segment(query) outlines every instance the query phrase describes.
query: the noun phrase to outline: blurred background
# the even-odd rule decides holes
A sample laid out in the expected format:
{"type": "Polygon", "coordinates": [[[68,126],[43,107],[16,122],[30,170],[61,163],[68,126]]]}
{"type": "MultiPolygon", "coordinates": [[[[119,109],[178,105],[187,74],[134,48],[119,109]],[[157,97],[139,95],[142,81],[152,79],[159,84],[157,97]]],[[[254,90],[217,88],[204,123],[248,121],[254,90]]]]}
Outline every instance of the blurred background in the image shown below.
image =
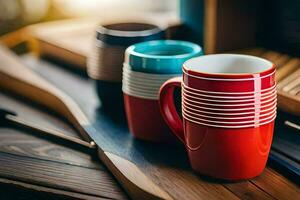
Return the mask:
{"type": "Polygon", "coordinates": [[[71,18],[86,17],[101,17],[122,12],[128,13],[135,12],[165,12],[176,13],[178,9],[178,0],[142,0],[142,4],[140,0],[87,0],[39,0],[0,0],[0,35],[4,34],[30,24],[47,21],[71,18]]]}

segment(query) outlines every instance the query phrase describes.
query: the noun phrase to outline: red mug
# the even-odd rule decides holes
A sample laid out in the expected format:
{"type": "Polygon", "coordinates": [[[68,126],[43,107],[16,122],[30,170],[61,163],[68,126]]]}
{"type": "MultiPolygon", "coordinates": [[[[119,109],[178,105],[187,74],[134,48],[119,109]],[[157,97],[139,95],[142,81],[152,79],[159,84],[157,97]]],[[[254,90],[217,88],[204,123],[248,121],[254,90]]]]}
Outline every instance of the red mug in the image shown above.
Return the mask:
{"type": "Polygon", "coordinates": [[[186,86],[200,90],[215,92],[259,92],[275,85],[275,68],[274,64],[264,59],[253,56],[233,54],[214,54],[210,55],[202,56],[190,59],[183,64],[183,82],[186,86]]]}
{"type": "Polygon", "coordinates": [[[124,93],[124,102],[127,120],[130,131],[134,137],[140,139],[155,142],[162,142],[171,143],[175,141],[172,135],[171,131],[163,119],[160,113],[158,100],[135,97],[124,93]]]}
{"type": "Polygon", "coordinates": [[[191,165],[194,170],[201,174],[217,178],[229,180],[236,180],[247,179],[255,177],[262,173],[267,161],[272,141],[274,125],[274,118],[258,125],[236,126],[237,127],[227,126],[220,127],[213,125],[206,125],[188,119],[184,117],[181,119],[176,110],[173,95],[175,87],[181,87],[182,82],[182,78],[173,78],[164,83],[160,90],[159,104],[162,116],[171,129],[174,134],[185,144],[191,165]]]}

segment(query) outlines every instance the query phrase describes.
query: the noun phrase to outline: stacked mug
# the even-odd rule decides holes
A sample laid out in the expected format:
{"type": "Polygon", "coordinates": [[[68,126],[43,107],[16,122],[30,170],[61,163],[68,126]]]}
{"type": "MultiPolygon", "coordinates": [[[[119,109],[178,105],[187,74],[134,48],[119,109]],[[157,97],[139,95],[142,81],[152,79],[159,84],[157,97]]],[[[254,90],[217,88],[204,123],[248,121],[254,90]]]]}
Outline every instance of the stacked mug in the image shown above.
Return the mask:
{"type": "Polygon", "coordinates": [[[145,140],[157,142],[170,142],[175,141],[171,134],[160,113],[158,102],[158,95],[159,89],[164,82],[169,79],[176,76],[181,76],[183,62],[193,57],[202,55],[202,49],[197,45],[189,42],[169,40],[159,40],[135,44],[126,49],[123,71],[123,84],[122,88],[124,95],[124,101],[126,114],[129,128],[134,137],[145,140]]]}
{"type": "Polygon", "coordinates": [[[194,58],[185,62],[183,66],[183,77],[175,78],[168,81],[161,87],[160,94],[160,106],[163,117],[176,136],[185,144],[189,157],[192,168],[199,173],[217,178],[232,180],[246,179],[254,177],[260,174],[263,170],[266,164],[271,145],[276,114],[276,96],[275,67],[271,62],[254,56],[230,54],[215,54],[194,58]],[[180,118],[176,111],[173,100],[173,90],[177,87],[182,87],[182,111],[183,119],[180,118]]]}
{"type": "Polygon", "coordinates": [[[94,49],[88,59],[88,73],[90,77],[96,81],[96,87],[98,95],[104,108],[119,110],[122,109],[123,104],[122,89],[122,69],[124,58],[124,53],[127,47],[133,44],[140,42],[160,39],[164,38],[164,31],[155,25],[146,23],[126,22],[122,22],[118,23],[106,24],[98,27],[96,34],[94,49]]]}

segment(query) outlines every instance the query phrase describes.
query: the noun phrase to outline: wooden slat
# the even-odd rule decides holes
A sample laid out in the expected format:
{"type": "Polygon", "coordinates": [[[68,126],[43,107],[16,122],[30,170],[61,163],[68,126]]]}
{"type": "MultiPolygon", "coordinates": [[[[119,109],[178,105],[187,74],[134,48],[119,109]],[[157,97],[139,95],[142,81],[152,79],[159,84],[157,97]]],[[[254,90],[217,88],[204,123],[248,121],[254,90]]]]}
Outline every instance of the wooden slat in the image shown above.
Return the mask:
{"type": "Polygon", "coordinates": [[[300,59],[298,58],[293,58],[291,59],[283,66],[279,69],[277,71],[276,76],[276,80],[279,81],[283,80],[283,79],[294,71],[298,68],[300,68],[300,59]]]}
{"type": "Polygon", "coordinates": [[[87,195],[82,194],[73,192],[71,192],[45,187],[40,186],[12,180],[1,178],[0,179],[0,199],[22,200],[29,199],[27,200],[34,199],[39,199],[56,200],[60,200],[73,199],[71,200],[79,199],[84,200],[82,199],[97,200],[107,200],[112,198],[106,198],[87,195]]]}
{"type": "Polygon", "coordinates": [[[116,184],[114,179],[105,171],[83,168],[75,166],[61,164],[61,163],[45,161],[38,159],[31,158],[0,152],[0,176],[6,178],[24,182],[62,190],[96,196],[119,199],[124,199],[125,197],[121,191],[117,186],[112,187],[112,185],[116,184]]]}
{"type": "Polygon", "coordinates": [[[265,200],[269,200],[274,199],[273,197],[249,181],[242,181],[244,182],[236,183],[232,183],[224,184],[225,187],[242,199],[254,199],[265,200]]]}
{"type": "Polygon", "coordinates": [[[290,181],[285,177],[273,170],[269,168],[267,168],[262,175],[258,177],[251,181],[254,183],[254,184],[261,188],[276,199],[289,200],[293,199],[294,200],[300,199],[300,187],[290,181]]]}
{"type": "Polygon", "coordinates": [[[69,164],[86,168],[103,170],[105,167],[98,162],[92,160],[91,156],[86,154],[60,145],[50,141],[46,141],[45,138],[39,138],[29,134],[29,133],[16,130],[9,128],[0,128],[0,151],[10,153],[17,155],[25,156],[34,158],[38,158],[42,160],[49,161],[57,162],[65,164],[69,164]]]}
{"type": "MultiPolygon", "coordinates": [[[[4,127],[0,128],[0,151],[6,156],[7,154],[17,156],[22,159],[27,159],[28,163],[33,164],[40,161],[51,166],[56,163],[63,168],[65,166],[70,167],[78,167],[82,169],[72,176],[68,176],[67,179],[71,182],[77,181],[77,177],[82,175],[86,176],[86,179],[91,179],[95,178],[94,174],[89,173],[89,170],[92,170],[100,176],[104,173],[106,177],[105,181],[109,176],[112,181],[110,187],[115,190],[115,194],[120,192],[120,196],[123,196],[124,194],[114,180],[112,176],[100,162],[92,159],[91,156],[73,149],[57,144],[56,141],[49,141],[44,138],[38,137],[38,132],[34,135],[20,130],[4,127]]],[[[36,175],[37,176],[42,174],[44,177],[43,170],[32,170],[27,173],[34,175],[28,176],[27,183],[21,182],[23,175],[15,174],[16,178],[9,175],[11,174],[6,174],[8,179],[4,183],[0,177],[0,183],[9,185],[11,184],[16,185],[26,192],[25,190],[36,191],[42,192],[59,198],[59,196],[76,198],[81,199],[101,199],[104,197],[99,197],[99,190],[94,190],[94,194],[81,194],[74,186],[72,191],[63,190],[68,183],[56,183],[61,184],[61,188],[55,188],[55,184],[53,187],[49,183],[58,181],[55,177],[57,171],[49,172],[47,175],[44,186],[40,185],[42,183],[36,181],[36,175]],[[19,181],[8,180],[12,178],[19,181]],[[35,185],[31,182],[37,182],[35,185]]],[[[0,93],[0,97],[1,107],[14,109],[21,117],[44,126],[62,130],[73,137],[78,137],[77,133],[66,123],[51,114],[46,113],[31,105],[21,99],[17,99],[2,93],[0,93]]],[[[89,182],[82,182],[87,188],[91,183],[89,182]]],[[[11,167],[12,170],[20,166],[16,165],[11,167]]],[[[43,195],[41,194],[37,194],[38,196],[43,195]]]]}
{"type": "MultiPolygon", "coordinates": [[[[91,156],[81,152],[70,149],[55,143],[57,141],[50,142],[42,138],[37,138],[38,134],[33,135],[16,129],[6,128],[2,127],[4,128],[0,128],[0,150],[2,151],[20,155],[25,155],[29,157],[39,158],[44,160],[48,160],[90,168],[97,169],[103,169],[104,167],[98,162],[92,160],[91,156]]],[[[32,107],[32,105],[26,103],[9,96],[0,93],[0,98],[1,106],[8,109],[12,109],[17,112],[20,117],[31,121],[45,127],[62,130],[66,134],[68,134],[73,137],[79,137],[77,133],[67,123],[48,113],[43,112],[36,108],[32,107]]]]}

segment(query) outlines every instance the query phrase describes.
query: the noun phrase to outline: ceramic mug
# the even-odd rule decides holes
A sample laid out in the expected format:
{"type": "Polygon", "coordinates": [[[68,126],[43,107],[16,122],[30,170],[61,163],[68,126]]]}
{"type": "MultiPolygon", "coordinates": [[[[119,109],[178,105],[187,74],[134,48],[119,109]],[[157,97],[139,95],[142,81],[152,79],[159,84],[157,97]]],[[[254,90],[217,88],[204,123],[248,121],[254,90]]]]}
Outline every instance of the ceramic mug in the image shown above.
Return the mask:
{"type": "Polygon", "coordinates": [[[164,39],[166,33],[161,28],[155,25],[141,22],[127,22],[119,21],[121,22],[103,24],[98,27],[96,33],[96,46],[95,53],[89,61],[90,65],[88,71],[90,77],[96,80],[96,87],[98,96],[104,109],[111,111],[122,112],[123,114],[124,108],[122,90],[122,70],[124,59],[124,53],[127,47],[136,43],[153,40],[164,39]]]}
{"type": "Polygon", "coordinates": [[[202,55],[202,48],[196,44],[190,43],[190,42],[170,40],[158,40],[156,41],[152,41],[140,43],[131,46],[126,49],[123,71],[122,89],[124,94],[124,99],[126,115],[130,131],[135,138],[157,142],[166,142],[170,143],[176,141],[172,135],[170,130],[164,121],[160,113],[158,102],[158,95],[160,86],[167,80],[171,78],[180,75],[181,77],[183,62],[192,57],[202,55]]]}
{"type": "Polygon", "coordinates": [[[203,54],[202,48],[196,44],[190,42],[173,40],[157,40],[153,41],[145,42],[133,45],[126,49],[125,56],[125,62],[130,66],[132,71],[136,71],[141,72],[157,74],[182,74],[182,64],[187,60],[193,57],[199,56],[203,54]]]}
{"type": "MultiPolygon", "coordinates": [[[[273,135],[274,123],[276,116],[276,92],[269,92],[264,101],[260,98],[264,92],[274,90],[276,84],[274,80],[275,68],[273,64],[265,60],[251,56],[227,54],[217,54],[190,59],[183,64],[184,71],[183,78],[174,78],[169,80],[161,87],[159,97],[160,109],[163,117],[175,135],[185,144],[189,157],[192,168],[199,173],[217,178],[232,180],[248,179],[259,175],[265,167],[270,149],[273,135]],[[214,97],[210,100],[222,99],[224,97],[232,97],[242,99],[247,96],[255,101],[246,106],[242,102],[213,103],[206,101],[199,103],[199,95],[192,96],[193,93],[198,93],[203,94],[214,97]],[[186,87],[192,92],[185,96],[185,92],[182,93],[182,99],[183,115],[182,120],[175,109],[173,91],[177,88],[181,88],[182,86],[186,87]],[[256,117],[248,119],[249,114],[256,117]],[[221,119],[225,113],[227,119],[221,119]],[[263,111],[264,115],[259,117],[263,111]],[[234,117],[237,115],[243,118],[234,117]],[[208,118],[213,116],[218,118],[208,118]]],[[[211,99],[206,96],[205,99],[211,99]]]]}
{"type": "Polygon", "coordinates": [[[140,139],[148,141],[157,142],[173,143],[175,141],[173,135],[172,137],[171,131],[165,122],[160,113],[157,99],[150,99],[137,97],[124,93],[124,102],[128,125],[129,128],[134,137],[140,139]]]}
{"type": "Polygon", "coordinates": [[[254,92],[259,93],[272,87],[275,85],[275,68],[274,64],[264,59],[253,56],[233,54],[214,54],[195,58],[189,60],[183,64],[183,82],[185,86],[198,90],[206,91],[209,93],[219,92],[232,93],[247,92],[252,93],[254,92]]]}
{"type": "Polygon", "coordinates": [[[176,87],[181,87],[181,78],[174,78],[164,83],[160,90],[160,109],[163,117],[175,135],[185,144],[192,168],[198,173],[218,178],[230,180],[236,180],[252,178],[259,175],[265,167],[270,149],[273,135],[274,123],[274,117],[261,123],[241,125],[222,125],[211,123],[200,122],[183,115],[183,119],[180,118],[175,108],[174,102],[173,92],[176,87]]]}

